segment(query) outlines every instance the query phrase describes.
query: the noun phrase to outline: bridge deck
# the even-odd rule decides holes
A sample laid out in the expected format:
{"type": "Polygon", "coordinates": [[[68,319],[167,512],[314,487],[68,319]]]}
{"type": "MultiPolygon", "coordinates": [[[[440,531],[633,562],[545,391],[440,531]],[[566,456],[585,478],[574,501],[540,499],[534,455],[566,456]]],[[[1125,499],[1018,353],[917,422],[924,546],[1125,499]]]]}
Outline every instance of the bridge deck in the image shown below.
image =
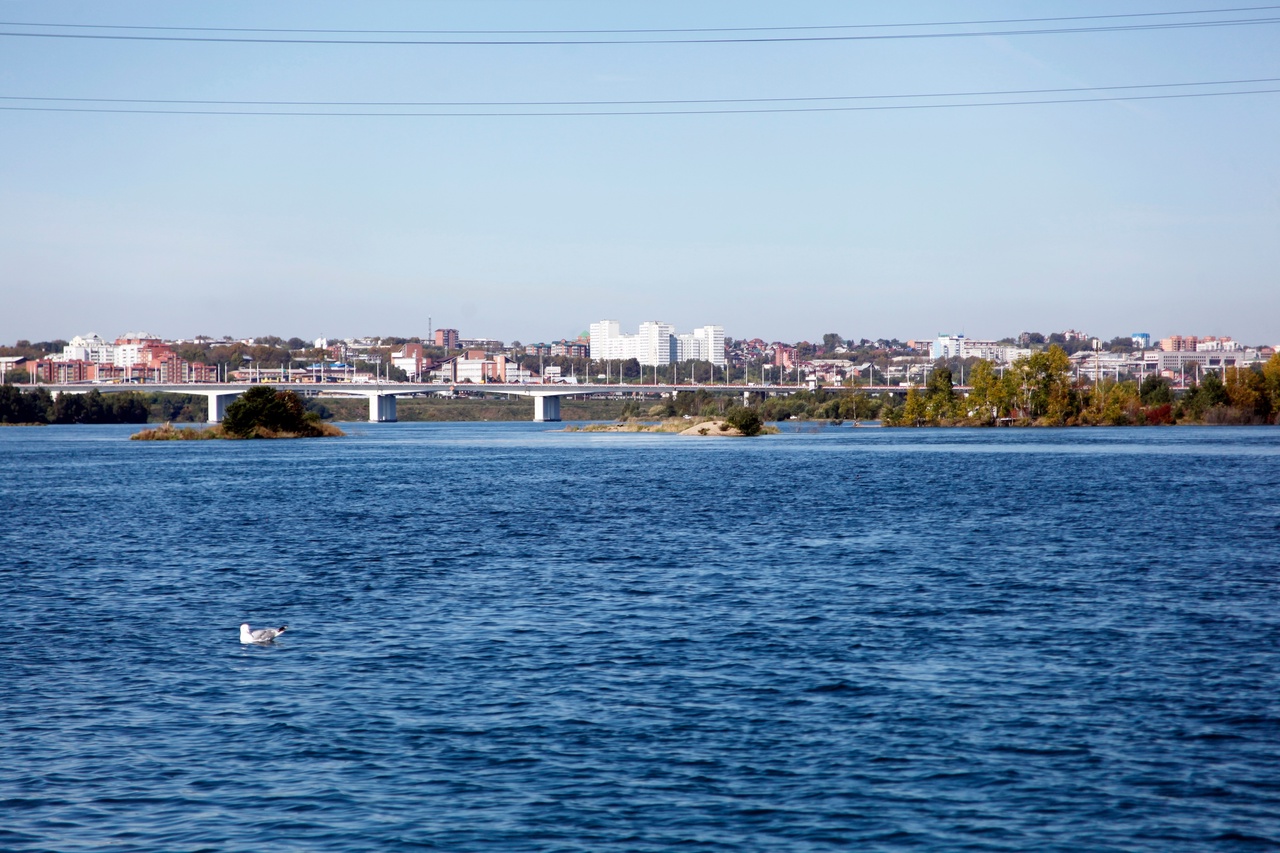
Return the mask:
{"type": "MultiPolygon", "coordinates": [[[[256,385],[265,385],[310,396],[365,397],[370,401],[369,421],[396,421],[396,397],[437,394],[495,394],[530,397],[535,401],[534,421],[560,421],[560,398],[572,396],[621,395],[668,395],[683,392],[705,391],[719,393],[778,395],[816,389],[816,385],[706,384],[592,384],[432,383],[323,383],[262,381],[258,383],[112,383],[38,384],[19,386],[23,388],[43,388],[54,394],[99,391],[103,393],[138,391],[153,393],[200,394],[209,398],[209,423],[220,422],[227,406],[235,397],[256,385]]],[[[830,386],[823,390],[857,390],[869,393],[905,394],[910,386],[830,386]]],[[[957,385],[956,390],[962,393],[970,389],[957,385]]]]}

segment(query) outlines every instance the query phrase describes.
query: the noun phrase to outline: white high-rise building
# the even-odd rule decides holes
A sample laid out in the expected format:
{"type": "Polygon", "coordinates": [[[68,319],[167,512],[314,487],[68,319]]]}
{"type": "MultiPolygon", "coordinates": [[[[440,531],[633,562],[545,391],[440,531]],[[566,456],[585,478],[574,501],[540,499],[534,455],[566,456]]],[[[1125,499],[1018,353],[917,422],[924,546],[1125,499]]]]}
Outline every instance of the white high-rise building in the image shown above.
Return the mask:
{"type": "Polygon", "coordinates": [[[73,337],[70,342],[65,346],[62,355],[56,360],[67,361],[87,361],[99,364],[112,364],[114,359],[114,347],[96,334],[91,332],[87,335],[73,337]]]}
{"type": "Polygon", "coordinates": [[[590,358],[594,360],[616,360],[622,358],[621,353],[623,337],[620,331],[620,322],[613,320],[604,320],[591,324],[589,328],[589,336],[590,358]]]}
{"type": "Polygon", "coordinates": [[[656,321],[647,321],[640,324],[636,344],[637,353],[636,357],[642,365],[652,366],[670,364],[673,359],[673,340],[675,336],[674,326],[656,321]]]}
{"type": "Polygon", "coordinates": [[[930,358],[934,360],[954,358],[963,358],[962,351],[965,340],[964,335],[944,335],[940,334],[930,348],[930,358]]]}
{"type": "Polygon", "coordinates": [[[726,362],[723,327],[709,325],[695,329],[691,334],[678,335],[676,339],[676,360],[681,362],[691,360],[707,361],[717,366],[724,366],[726,362]]]}
{"type": "Polygon", "coordinates": [[[594,360],[620,360],[635,358],[644,366],[662,365],[690,360],[708,361],[718,366],[726,365],[723,327],[711,325],[696,329],[690,334],[677,335],[673,325],[657,321],[642,322],[636,334],[621,334],[619,321],[603,320],[590,325],[590,357],[594,360]]]}

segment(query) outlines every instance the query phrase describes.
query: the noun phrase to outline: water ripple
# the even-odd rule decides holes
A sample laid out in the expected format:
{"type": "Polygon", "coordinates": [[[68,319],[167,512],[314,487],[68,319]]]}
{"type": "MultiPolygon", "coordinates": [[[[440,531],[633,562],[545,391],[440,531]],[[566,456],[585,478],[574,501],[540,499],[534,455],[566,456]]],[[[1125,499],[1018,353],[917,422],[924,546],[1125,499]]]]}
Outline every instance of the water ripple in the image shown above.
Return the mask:
{"type": "Polygon", "coordinates": [[[138,446],[117,426],[0,430],[2,625],[10,640],[0,661],[0,848],[7,850],[546,850],[1254,850],[1280,847],[1280,594],[1273,494],[1280,436],[1275,430],[891,431],[836,429],[743,442],[553,433],[537,425],[360,425],[349,441],[138,446]],[[236,626],[279,621],[293,627],[272,647],[240,647],[236,626]]]}

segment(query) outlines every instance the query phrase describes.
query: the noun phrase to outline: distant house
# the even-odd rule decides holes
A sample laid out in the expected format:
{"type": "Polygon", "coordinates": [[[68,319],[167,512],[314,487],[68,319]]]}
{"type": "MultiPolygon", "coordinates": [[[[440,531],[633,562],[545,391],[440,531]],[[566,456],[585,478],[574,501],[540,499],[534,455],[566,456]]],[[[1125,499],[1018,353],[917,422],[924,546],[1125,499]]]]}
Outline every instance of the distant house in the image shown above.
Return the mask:
{"type": "Polygon", "coordinates": [[[483,350],[468,350],[456,357],[445,361],[432,372],[432,376],[439,381],[454,383],[523,383],[541,381],[539,377],[531,371],[522,368],[519,363],[502,354],[490,355],[483,350]]]}
{"type": "Polygon", "coordinates": [[[405,344],[400,351],[391,353],[391,361],[394,366],[404,371],[409,376],[411,381],[419,381],[431,371],[435,365],[433,359],[425,355],[424,347],[421,343],[410,342],[405,344]]]}

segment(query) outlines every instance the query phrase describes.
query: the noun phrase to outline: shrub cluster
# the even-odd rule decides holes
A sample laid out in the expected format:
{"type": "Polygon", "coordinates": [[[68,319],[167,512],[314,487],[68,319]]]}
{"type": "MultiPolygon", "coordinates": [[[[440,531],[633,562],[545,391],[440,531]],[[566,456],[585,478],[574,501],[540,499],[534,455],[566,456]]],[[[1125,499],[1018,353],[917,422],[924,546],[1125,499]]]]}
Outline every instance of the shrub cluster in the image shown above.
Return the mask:
{"type": "Polygon", "coordinates": [[[307,411],[305,403],[299,395],[290,391],[278,391],[270,386],[260,385],[249,389],[228,406],[219,430],[226,438],[317,437],[333,433],[321,423],[319,414],[307,411]]]}
{"type": "Polygon", "coordinates": [[[1090,387],[1072,378],[1070,361],[1064,351],[1055,346],[1021,359],[1000,373],[989,361],[976,363],[969,378],[970,392],[965,398],[954,392],[950,370],[939,365],[924,388],[909,388],[904,401],[887,408],[882,418],[886,425],[901,426],[949,425],[991,425],[1001,421],[1029,425],[1153,425],[1177,423],[1247,424],[1276,423],[1280,416],[1280,353],[1259,368],[1227,368],[1222,374],[1206,372],[1198,385],[1193,384],[1176,398],[1168,380],[1157,375],[1147,377],[1141,382],[1104,380],[1090,387]]]}

